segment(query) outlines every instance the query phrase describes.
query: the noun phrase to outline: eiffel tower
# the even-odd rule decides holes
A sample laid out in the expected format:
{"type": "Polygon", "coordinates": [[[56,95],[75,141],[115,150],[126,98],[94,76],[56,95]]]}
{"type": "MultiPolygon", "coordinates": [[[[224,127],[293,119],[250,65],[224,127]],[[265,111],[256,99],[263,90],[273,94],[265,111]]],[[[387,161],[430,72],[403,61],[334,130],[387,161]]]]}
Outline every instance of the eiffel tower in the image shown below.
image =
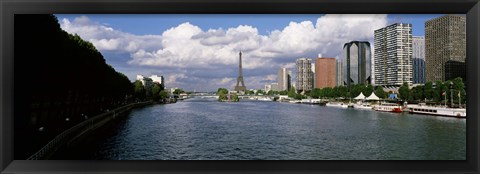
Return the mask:
{"type": "Polygon", "coordinates": [[[242,56],[241,58],[242,54],[240,50],[239,55],[239,76],[237,78],[237,83],[234,89],[234,90],[239,92],[241,91],[245,92],[246,91],[246,87],[244,83],[242,69],[242,56]],[[238,85],[241,83],[241,86],[238,85]]]}

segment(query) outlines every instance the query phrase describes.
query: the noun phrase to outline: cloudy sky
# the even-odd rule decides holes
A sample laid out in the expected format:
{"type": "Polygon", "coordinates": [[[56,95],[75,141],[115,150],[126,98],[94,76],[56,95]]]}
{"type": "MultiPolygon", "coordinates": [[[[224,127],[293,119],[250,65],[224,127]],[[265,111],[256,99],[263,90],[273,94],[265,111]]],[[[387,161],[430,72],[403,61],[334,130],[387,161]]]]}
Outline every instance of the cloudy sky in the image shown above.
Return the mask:
{"type": "Polygon", "coordinates": [[[62,28],[72,34],[76,33],[85,40],[92,42],[102,54],[108,63],[134,81],[137,73],[147,76],[154,75],[164,75],[167,87],[178,87],[190,91],[215,91],[220,87],[233,89],[238,75],[238,52],[242,50],[244,81],[248,89],[256,89],[263,88],[265,84],[276,82],[277,72],[280,67],[288,67],[292,72],[295,79],[295,62],[296,58],[341,57],[343,44],[355,40],[368,41],[373,45],[373,34],[375,30],[396,22],[412,23],[414,36],[424,36],[424,22],[442,15],[385,15],[381,14],[371,15],[303,15],[171,15],[82,15],[78,14],[72,15],[56,15],[62,28]]]}

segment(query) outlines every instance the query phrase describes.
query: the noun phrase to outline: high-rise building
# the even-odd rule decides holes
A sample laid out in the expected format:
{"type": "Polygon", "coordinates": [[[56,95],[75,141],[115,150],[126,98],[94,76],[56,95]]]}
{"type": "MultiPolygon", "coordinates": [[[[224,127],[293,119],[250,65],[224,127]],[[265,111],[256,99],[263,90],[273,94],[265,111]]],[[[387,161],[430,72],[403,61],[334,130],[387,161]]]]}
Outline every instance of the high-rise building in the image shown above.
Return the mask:
{"type": "Polygon", "coordinates": [[[416,84],[422,84],[426,83],[425,78],[425,37],[423,36],[413,36],[412,39],[412,63],[413,83],[416,84]]]}
{"type": "Polygon", "coordinates": [[[349,86],[353,84],[371,84],[371,56],[370,43],[365,41],[353,41],[345,44],[344,43],[343,50],[344,55],[342,61],[342,68],[343,72],[342,73],[343,77],[342,77],[344,85],[349,86]]]}
{"type": "Polygon", "coordinates": [[[279,68],[277,79],[278,85],[278,89],[279,91],[290,90],[291,83],[290,76],[289,72],[287,68],[279,68]]]}
{"type": "Polygon", "coordinates": [[[342,60],[338,60],[337,58],[336,63],[336,86],[342,86],[344,85],[343,76],[343,71],[342,60]]]}
{"type": "Polygon", "coordinates": [[[375,85],[401,85],[405,82],[411,85],[413,81],[412,68],[412,24],[396,23],[374,31],[374,71],[375,85]]]}
{"type": "Polygon", "coordinates": [[[461,62],[465,62],[466,56],[466,20],[464,16],[450,15],[446,15],[425,22],[425,41],[426,49],[425,47],[426,77],[426,81],[444,81],[449,80],[446,78],[445,63],[450,60],[461,62]]]}
{"type": "Polygon", "coordinates": [[[312,59],[304,58],[300,58],[296,60],[296,90],[300,92],[304,92],[309,91],[311,90],[313,86],[312,77],[312,72],[311,65],[312,59]]]}
{"type": "Polygon", "coordinates": [[[316,83],[315,87],[317,88],[334,87],[337,85],[337,76],[336,78],[337,72],[336,73],[337,67],[337,63],[335,58],[317,58],[317,60],[315,60],[315,83],[316,83]]]}
{"type": "Polygon", "coordinates": [[[413,58],[412,61],[413,79],[413,83],[416,84],[422,84],[426,83],[425,72],[425,60],[420,58],[413,58]]]}

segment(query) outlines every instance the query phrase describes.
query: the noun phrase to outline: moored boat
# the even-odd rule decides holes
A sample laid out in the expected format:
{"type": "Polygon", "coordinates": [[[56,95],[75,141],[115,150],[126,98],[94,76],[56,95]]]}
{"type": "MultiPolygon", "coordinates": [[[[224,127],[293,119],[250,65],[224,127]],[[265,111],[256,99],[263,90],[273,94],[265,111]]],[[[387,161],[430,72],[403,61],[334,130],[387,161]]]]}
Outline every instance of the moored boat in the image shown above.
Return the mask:
{"type": "Polygon", "coordinates": [[[378,111],[387,112],[401,113],[402,111],[402,106],[399,105],[395,103],[382,103],[378,105],[376,105],[374,106],[374,110],[378,111]]]}
{"type": "Polygon", "coordinates": [[[358,103],[360,104],[354,104],[353,107],[355,109],[359,109],[372,110],[373,108],[374,107],[368,104],[362,103],[358,103]]]}
{"type": "Polygon", "coordinates": [[[466,118],[466,109],[462,108],[452,108],[442,107],[428,106],[420,104],[418,105],[408,105],[408,111],[411,113],[420,114],[424,114],[441,116],[458,117],[462,118],[466,118]]]}
{"type": "Polygon", "coordinates": [[[348,108],[348,105],[341,102],[330,102],[326,103],[326,106],[331,107],[335,107],[348,108]]]}

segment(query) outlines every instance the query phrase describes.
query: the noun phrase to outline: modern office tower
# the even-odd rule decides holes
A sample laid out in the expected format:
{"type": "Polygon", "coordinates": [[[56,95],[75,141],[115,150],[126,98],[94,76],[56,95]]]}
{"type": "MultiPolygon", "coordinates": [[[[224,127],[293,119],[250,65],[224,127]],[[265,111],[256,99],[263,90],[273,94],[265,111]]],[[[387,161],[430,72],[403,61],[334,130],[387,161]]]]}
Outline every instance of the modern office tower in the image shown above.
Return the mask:
{"type": "Polygon", "coordinates": [[[374,73],[375,85],[401,85],[405,82],[411,85],[413,81],[412,68],[412,24],[396,23],[374,31],[374,73]]]}
{"type": "Polygon", "coordinates": [[[336,62],[336,86],[342,86],[344,85],[343,76],[343,71],[342,71],[343,69],[342,60],[337,59],[336,62]]]}
{"type": "Polygon", "coordinates": [[[450,15],[439,17],[425,22],[425,43],[426,47],[425,51],[426,71],[426,81],[447,81],[445,70],[445,63],[450,60],[461,62],[465,62],[466,56],[466,20],[464,16],[450,15]]]}
{"type": "Polygon", "coordinates": [[[425,72],[425,60],[420,58],[413,58],[412,61],[413,83],[416,84],[424,84],[426,83],[425,72]]]}
{"type": "Polygon", "coordinates": [[[290,75],[288,69],[286,68],[279,68],[277,79],[278,85],[278,89],[279,91],[290,90],[291,83],[290,79],[290,75]]]}
{"type": "Polygon", "coordinates": [[[422,84],[426,83],[425,78],[425,37],[423,36],[413,36],[412,39],[412,63],[413,83],[416,84],[422,84]]]}
{"type": "Polygon", "coordinates": [[[332,87],[332,88],[336,86],[336,59],[334,58],[317,58],[315,64],[316,73],[315,74],[315,83],[316,83],[315,87],[318,88],[332,87]]]}
{"type": "Polygon", "coordinates": [[[300,58],[296,60],[296,90],[299,92],[304,92],[309,91],[311,90],[313,86],[312,79],[312,74],[311,65],[312,59],[304,58],[300,58]]]}
{"type": "Polygon", "coordinates": [[[465,83],[466,77],[466,66],[465,62],[456,61],[452,60],[448,60],[450,61],[445,62],[445,80],[452,80],[458,77],[461,77],[465,83]]]}
{"type": "Polygon", "coordinates": [[[343,80],[344,85],[349,86],[353,84],[371,84],[371,56],[370,43],[365,41],[352,41],[344,44],[343,49],[344,55],[342,60],[343,80]]]}

